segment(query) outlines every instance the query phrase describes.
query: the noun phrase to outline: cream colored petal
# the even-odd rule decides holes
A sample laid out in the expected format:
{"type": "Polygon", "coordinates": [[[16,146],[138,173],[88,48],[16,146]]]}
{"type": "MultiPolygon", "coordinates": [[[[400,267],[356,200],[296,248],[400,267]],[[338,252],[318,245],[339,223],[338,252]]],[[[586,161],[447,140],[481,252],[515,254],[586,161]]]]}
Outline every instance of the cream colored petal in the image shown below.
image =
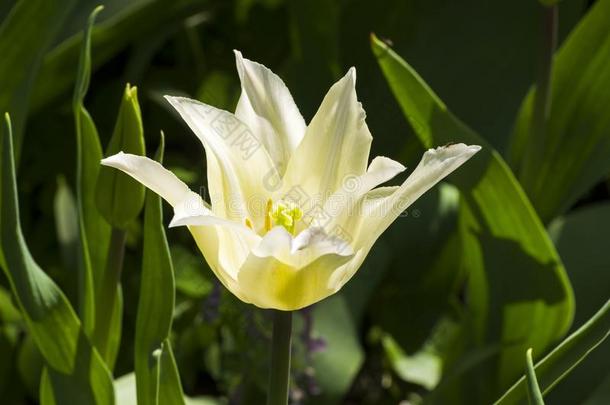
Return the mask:
{"type": "Polygon", "coordinates": [[[122,153],[117,154],[102,160],[102,164],[121,170],[158,194],[174,207],[175,215],[173,222],[191,222],[186,219],[196,215],[206,215],[206,220],[213,223],[206,226],[188,226],[191,232],[208,263],[221,282],[239,297],[239,287],[237,281],[237,271],[248,255],[250,250],[260,242],[260,237],[244,227],[249,232],[242,232],[239,228],[239,224],[215,217],[198,194],[193,192],[173,174],[157,162],[145,157],[122,153]],[[215,224],[222,224],[222,227],[215,224]]]}
{"type": "Polygon", "coordinates": [[[167,100],[172,104],[203,144],[208,162],[208,183],[213,210],[217,214],[231,220],[242,221],[248,216],[253,220],[263,216],[264,212],[252,212],[250,202],[255,199],[264,200],[270,192],[265,182],[270,176],[277,175],[274,165],[261,142],[249,128],[232,114],[227,112],[187,98],[166,96],[167,100]]]}
{"type": "Polygon", "coordinates": [[[119,153],[101,160],[101,164],[107,166],[116,168],[126,173],[159,195],[171,205],[176,206],[188,196],[191,192],[188,186],[180,180],[170,171],[166,169],[159,163],[146,157],[120,152],[119,153]]]}
{"type": "Polygon", "coordinates": [[[247,302],[241,293],[240,287],[237,278],[237,272],[242,263],[248,255],[248,249],[243,250],[236,241],[237,237],[231,234],[231,229],[224,229],[219,226],[188,226],[189,229],[197,245],[211,270],[225,287],[240,299],[247,302]],[[231,256],[231,251],[239,249],[235,254],[231,256]],[[242,261],[239,263],[233,263],[231,259],[237,261],[242,261]]]}
{"type": "Polygon", "coordinates": [[[327,235],[320,229],[310,229],[294,237],[282,227],[278,226],[269,231],[262,239],[258,246],[254,247],[237,274],[241,295],[246,301],[263,308],[273,308],[283,310],[295,310],[312,304],[335,292],[330,283],[331,276],[354,256],[351,248],[343,241],[327,235]]]}
{"type": "Polygon", "coordinates": [[[368,168],[366,173],[360,176],[349,176],[343,179],[341,186],[332,196],[328,198],[324,206],[324,210],[334,219],[331,223],[332,226],[337,223],[341,223],[343,218],[347,215],[352,215],[354,206],[366,193],[389,180],[405,170],[403,165],[387,157],[380,156],[373,159],[368,168]]]}
{"type": "Polygon", "coordinates": [[[352,67],[345,76],[331,87],[307,129],[303,140],[288,163],[284,179],[282,194],[295,186],[301,187],[309,197],[321,197],[322,202],[340,188],[343,180],[349,176],[361,176],[366,170],[372,138],[365,121],[365,113],[357,99],[355,88],[356,74],[352,67]]]}
{"type": "Polygon", "coordinates": [[[305,267],[322,256],[327,255],[352,256],[353,252],[349,244],[335,236],[329,236],[320,228],[309,228],[303,231],[294,238],[283,226],[276,226],[263,237],[259,245],[252,250],[252,254],[261,258],[272,257],[285,264],[290,267],[299,268],[305,267]]]}
{"type": "Polygon", "coordinates": [[[327,254],[319,257],[302,268],[295,268],[284,263],[272,256],[266,257],[261,257],[251,254],[238,273],[238,277],[242,299],[262,308],[271,308],[288,311],[300,309],[315,303],[338,291],[329,282],[332,275],[352,257],[335,254],[327,254]]]}
{"type": "MultiPolygon", "coordinates": [[[[482,148],[477,145],[466,145],[461,143],[444,147],[440,147],[426,151],[417,167],[399,188],[376,208],[363,223],[365,234],[377,238],[398,216],[424,193],[468,160],[482,148]]],[[[362,234],[362,239],[367,239],[362,234]]]]}
{"type": "Polygon", "coordinates": [[[400,187],[384,188],[380,190],[373,190],[365,195],[359,205],[362,209],[361,215],[351,216],[343,225],[353,239],[352,245],[358,251],[353,259],[342,269],[343,274],[335,274],[333,281],[335,288],[339,288],[349,280],[361,265],[368,252],[381,233],[406,209],[424,193],[464,163],[480,150],[480,146],[475,145],[455,144],[450,146],[427,150],[416,168],[400,187]]]}
{"type": "Polygon", "coordinates": [[[261,64],[243,58],[241,52],[235,51],[237,69],[241,82],[242,92],[235,113],[237,117],[250,127],[263,144],[281,173],[285,170],[289,157],[301,141],[305,133],[306,125],[288,89],[282,80],[269,69],[261,64]]]}
{"type": "Polygon", "coordinates": [[[254,234],[252,230],[246,226],[244,222],[239,222],[230,220],[216,216],[213,212],[201,198],[197,193],[190,192],[189,196],[185,198],[178,204],[174,206],[174,215],[168,227],[189,226],[212,226],[216,225],[232,227],[241,231],[254,234]]]}

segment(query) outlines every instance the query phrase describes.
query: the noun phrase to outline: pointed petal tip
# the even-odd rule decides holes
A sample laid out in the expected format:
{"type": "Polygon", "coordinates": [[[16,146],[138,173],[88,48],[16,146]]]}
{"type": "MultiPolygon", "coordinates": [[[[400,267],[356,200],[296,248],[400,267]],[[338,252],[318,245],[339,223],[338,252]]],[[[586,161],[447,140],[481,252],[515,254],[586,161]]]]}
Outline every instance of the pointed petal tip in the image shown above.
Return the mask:
{"type": "Polygon", "coordinates": [[[349,68],[348,71],[345,76],[346,78],[347,79],[351,81],[353,85],[355,85],[356,79],[356,70],[354,66],[353,66],[349,68]]]}
{"type": "Polygon", "coordinates": [[[482,147],[478,145],[468,145],[461,143],[463,144],[459,144],[462,150],[459,154],[464,154],[469,156],[470,157],[477,153],[478,152],[482,149],[482,147]]]}
{"type": "Polygon", "coordinates": [[[469,145],[469,149],[475,153],[476,153],[482,149],[483,148],[479,145],[469,145]]]}
{"type": "Polygon", "coordinates": [[[456,144],[451,144],[444,146],[440,146],[436,148],[431,148],[427,151],[434,154],[438,153],[442,153],[461,154],[474,154],[481,150],[482,147],[478,145],[467,145],[463,143],[454,143],[456,144]]]}
{"type": "Polygon", "coordinates": [[[373,160],[369,166],[373,165],[373,162],[376,162],[376,164],[383,164],[388,166],[393,167],[399,172],[406,170],[406,166],[405,166],[401,163],[395,160],[385,156],[378,156],[373,159],[373,160]]]}
{"type": "Polygon", "coordinates": [[[181,98],[182,97],[177,96],[167,95],[162,96],[171,104],[172,104],[181,98]]]}
{"type": "Polygon", "coordinates": [[[115,167],[119,166],[124,155],[126,155],[123,151],[119,151],[119,152],[115,154],[102,159],[100,163],[105,166],[114,167],[115,167]]]}

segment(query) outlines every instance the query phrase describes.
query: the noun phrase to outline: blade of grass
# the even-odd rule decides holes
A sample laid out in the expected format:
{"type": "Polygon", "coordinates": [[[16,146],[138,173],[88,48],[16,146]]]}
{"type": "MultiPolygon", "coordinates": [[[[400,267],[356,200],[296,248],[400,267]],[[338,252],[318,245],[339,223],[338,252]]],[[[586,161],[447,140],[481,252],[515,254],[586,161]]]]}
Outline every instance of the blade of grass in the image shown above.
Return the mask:
{"type": "MultiPolygon", "coordinates": [[[[170,335],[175,297],[175,283],[173,266],[162,220],[162,207],[160,197],[151,191],[146,191],[143,239],[143,258],[140,291],[136,324],[135,343],[135,368],[138,405],[184,404],[183,396],[177,369],[168,339],[170,335]]],[[[157,161],[162,162],[164,151],[164,137],[162,132],[159,147],[156,156],[157,161]]]]}
{"type": "Polygon", "coordinates": [[[2,174],[1,178],[2,192],[1,243],[5,253],[6,265],[5,272],[31,335],[45,360],[48,372],[49,391],[57,404],[76,403],[86,405],[114,405],[112,380],[109,371],[95,349],[91,346],[80,321],[64,294],[47,274],[38,266],[27,247],[21,228],[19,213],[12,134],[9,116],[6,113],[2,141],[2,174]]]}
{"type": "MultiPolygon", "coordinates": [[[[610,300],[608,300],[596,314],[577,330],[564,340],[546,356],[536,364],[535,369],[542,392],[546,394],[589,354],[607,338],[610,333],[610,300]]],[[[527,396],[526,377],[522,376],[494,405],[501,405],[518,404],[524,402],[527,396]]]]}
{"type": "Polygon", "coordinates": [[[528,398],[530,405],[544,405],[543,397],[539,387],[534,368],[532,357],[532,350],[531,348],[526,351],[526,376],[528,384],[528,398]]]}

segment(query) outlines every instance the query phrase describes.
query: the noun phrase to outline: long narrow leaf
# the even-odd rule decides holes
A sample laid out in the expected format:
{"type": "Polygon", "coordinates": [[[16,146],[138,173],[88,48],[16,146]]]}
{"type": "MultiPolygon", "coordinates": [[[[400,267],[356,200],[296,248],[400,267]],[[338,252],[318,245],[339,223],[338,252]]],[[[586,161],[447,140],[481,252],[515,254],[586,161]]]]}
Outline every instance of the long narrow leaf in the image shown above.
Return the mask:
{"type": "MultiPolygon", "coordinates": [[[[535,370],[542,392],[546,394],[593,350],[607,338],[610,333],[610,299],[604,306],[590,319],[576,331],[567,338],[536,365],[535,370]]],[[[524,402],[527,397],[526,379],[524,375],[494,404],[499,405],[519,404],[524,402]]]]}
{"type": "Polygon", "coordinates": [[[373,36],[372,47],[385,76],[406,117],[424,146],[429,147],[454,142],[483,145],[483,150],[467,165],[451,176],[450,181],[457,185],[465,200],[461,207],[464,266],[469,272],[468,302],[474,317],[474,334],[479,346],[499,342],[503,345],[499,355],[497,368],[485,376],[489,381],[480,381],[481,401],[488,402],[494,390],[506,388],[522,370],[521,356],[529,346],[541,353],[567,331],[571,322],[574,306],[572,290],[560,259],[539,219],[510,170],[497,152],[483,139],[457,119],[412,68],[383,42],[373,36]]]}
{"type": "Polygon", "coordinates": [[[533,133],[530,129],[535,89],[530,90],[522,105],[516,124],[510,152],[511,164],[524,188],[543,221],[547,222],[564,211],[610,171],[610,116],[608,112],[610,99],[610,0],[600,0],[595,4],[570,35],[556,55],[551,86],[552,90],[551,105],[548,127],[544,134],[533,133]],[[543,136],[542,142],[534,142],[533,137],[543,136]]]}
{"type": "Polygon", "coordinates": [[[53,400],[59,404],[76,403],[80,404],[105,405],[114,403],[112,380],[109,372],[98,354],[91,345],[79,320],[64,294],[36,263],[28,250],[20,225],[12,138],[10,120],[7,113],[5,120],[5,130],[2,139],[2,206],[1,241],[7,265],[6,274],[32,337],[44,358],[47,366],[53,400]]]}
{"type": "Polygon", "coordinates": [[[29,0],[16,2],[9,14],[0,26],[0,77],[2,81],[0,88],[0,112],[8,111],[12,113],[16,150],[16,161],[19,161],[22,131],[28,108],[30,93],[44,56],[53,39],[77,0],[29,0]]]}
{"type": "MultiPolygon", "coordinates": [[[[80,315],[88,335],[92,335],[95,325],[95,286],[100,284],[105,268],[110,239],[110,226],[104,219],[97,209],[95,199],[96,185],[100,168],[99,162],[103,156],[96,126],[84,105],[84,99],[87,92],[91,74],[91,37],[96,17],[103,8],[100,6],[93,10],[89,18],[83,39],[73,99],[73,105],[76,133],[76,148],[77,154],[76,181],[77,201],[79,217],[79,229],[81,249],[81,261],[79,271],[79,289],[80,315]]],[[[121,295],[117,293],[115,296],[109,336],[117,337],[109,342],[103,354],[107,365],[112,369],[120,346],[122,303],[121,295]]]]}
{"type": "MultiPolygon", "coordinates": [[[[13,128],[17,144],[16,159],[18,163],[22,128],[26,117],[31,89],[33,80],[36,76],[40,67],[43,56],[47,49],[51,40],[75,3],[75,0],[32,0],[16,2],[9,13],[0,26],[0,76],[2,83],[0,87],[0,112],[9,111],[13,114],[14,122],[13,128]]],[[[0,247],[0,267],[5,267],[2,249],[0,247]]],[[[4,130],[4,125],[0,125],[0,137],[4,130]]]]}
{"type": "Polygon", "coordinates": [[[95,125],[83,104],[90,78],[90,64],[91,32],[97,15],[104,7],[97,7],[91,14],[86,28],[81,51],[81,55],[73,100],[73,105],[76,133],[76,192],[81,250],[81,262],[79,268],[79,313],[88,334],[92,334],[95,323],[95,305],[94,286],[99,280],[103,268],[109,240],[110,228],[97,211],[95,204],[95,185],[99,169],[99,161],[102,156],[101,147],[95,125]]]}
{"type": "MultiPolygon", "coordinates": [[[[115,15],[102,23],[94,29],[93,44],[94,55],[91,67],[96,68],[137,39],[148,38],[161,30],[174,30],[188,17],[201,12],[208,0],[178,0],[169,2],[165,0],[148,0],[134,2],[115,15]]],[[[74,81],[74,69],[79,59],[79,51],[82,40],[81,34],[71,37],[55,48],[46,56],[38,79],[35,84],[33,95],[33,110],[37,110],[46,105],[64,92],[68,90],[74,81]]]]}
{"type": "Polygon", "coordinates": [[[526,376],[528,384],[528,397],[530,405],[544,405],[543,397],[539,387],[536,375],[532,358],[532,349],[528,349],[526,353],[526,376]]]}
{"type": "MultiPolygon", "coordinates": [[[[564,262],[574,289],[575,299],[577,303],[574,322],[578,327],[586,322],[608,299],[610,288],[610,256],[606,250],[610,239],[610,202],[600,202],[600,203],[588,205],[572,211],[567,215],[552,222],[549,227],[549,232],[564,262]]],[[[573,371],[565,382],[558,385],[546,399],[551,404],[561,401],[568,403],[579,403],[584,400],[586,395],[599,388],[610,373],[608,362],[610,358],[610,342],[598,347],[595,356],[588,357],[578,368],[573,371]],[[575,385],[580,389],[574,390],[575,385]]]]}
{"type": "MultiPolygon", "coordinates": [[[[135,364],[138,404],[143,405],[184,404],[180,381],[168,338],[170,334],[175,297],[175,284],[173,267],[162,221],[162,208],[160,198],[157,194],[147,191],[145,207],[143,260],[139,303],[137,315],[135,341],[135,364]]],[[[160,163],[163,159],[164,147],[163,134],[156,158],[160,163]]]]}

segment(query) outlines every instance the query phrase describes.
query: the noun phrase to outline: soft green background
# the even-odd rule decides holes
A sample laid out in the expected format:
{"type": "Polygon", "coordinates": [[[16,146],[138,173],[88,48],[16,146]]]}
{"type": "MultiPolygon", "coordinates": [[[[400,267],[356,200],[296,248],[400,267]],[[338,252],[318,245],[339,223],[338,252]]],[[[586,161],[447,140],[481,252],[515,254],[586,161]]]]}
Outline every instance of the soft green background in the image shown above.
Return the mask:
{"type": "MultiPolygon", "coordinates": [[[[329,86],[354,65],[357,71],[357,91],[374,138],[372,155],[387,155],[413,169],[425,148],[456,142],[479,143],[485,148],[454,175],[416,202],[378,241],[361,270],[340,294],[295,315],[292,400],[296,404],[395,404],[407,399],[411,403],[488,404],[498,399],[526,370],[525,349],[532,347],[535,362],[593,316],[610,297],[610,182],[610,0],[565,0],[559,3],[559,40],[547,142],[538,151],[527,128],[541,45],[542,5],[535,1],[433,0],[107,0],[91,33],[91,66],[79,62],[87,19],[99,2],[88,0],[0,0],[0,110],[12,114],[21,226],[27,247],[15,240],[8,183],[3,184],[2,214],[3,248],[0,277],[0,402],[9,405],[48,403],[50,386],[83,396],[83,403],[103,403],[113,373],[118,404],[134,404],[134,369],[138,371],[139,391],[158,392],[160,403],[181,404],[176,365],[188,403],[264,403],[270,326],[268,313],[239,302],[217,283],[185,229],[166,230],[166,243],[157,199],[147,193],[144,211],[134,219],[143,199],[136,189],[126,228],[126,251],[122,281],[122,339],[100,356],[84,336],[92,327],[89,292],[97,287],[110,232],[89,196],[95,194],[96,163],[111,139],[126,84],[136,85],[148,156],[160,147],[160,130],[165,132],[164,164],[195,189],[205,191],[204,154],[199,142],[161,99],[164,94],[185,95],[232,111],[240,91],[232,49],[269,67],[284,79],[307,122],[311,119],[329,86]],[[23,301],[12,292],[8,274],[28,280],[50,294],[35,304],[51,305],[57,310],[37,324],[23,301]],[[89,382],[73,369],[59,376],[65,359],[56,357],[54,339],[67,339],[69,357],[98,374],[89,382]],[[521,171],[524,159],[534,159],[535,173],[521,171]],[[27,249],[38,264],[19,258],[27,249]],[[55,331],[52,322],[69,324],[55,331]],[[156,319],[156,329],[143,319],[156,319]],[[83,390],[72,389],[79,380],[83,390]]],[[[549,404],[610,403],[610,345],[606,340],[545,398],[549,404]]],[[[543,392],[554,381],[553,372],[578,358],[608,333],[607,315],[571,346],[561,346],[539,377],[543,392]]],[[[7,127],[3,128],[2,182],[8,181],[7,127]]],[[[526,401],[522,384],[510,394],[516,404],[526,401]]],[[[170,211],[164,206],[163,224],[169,223],[170,211]]],[[[118,337],[121,323],[110,332],[118,337]]]]}

